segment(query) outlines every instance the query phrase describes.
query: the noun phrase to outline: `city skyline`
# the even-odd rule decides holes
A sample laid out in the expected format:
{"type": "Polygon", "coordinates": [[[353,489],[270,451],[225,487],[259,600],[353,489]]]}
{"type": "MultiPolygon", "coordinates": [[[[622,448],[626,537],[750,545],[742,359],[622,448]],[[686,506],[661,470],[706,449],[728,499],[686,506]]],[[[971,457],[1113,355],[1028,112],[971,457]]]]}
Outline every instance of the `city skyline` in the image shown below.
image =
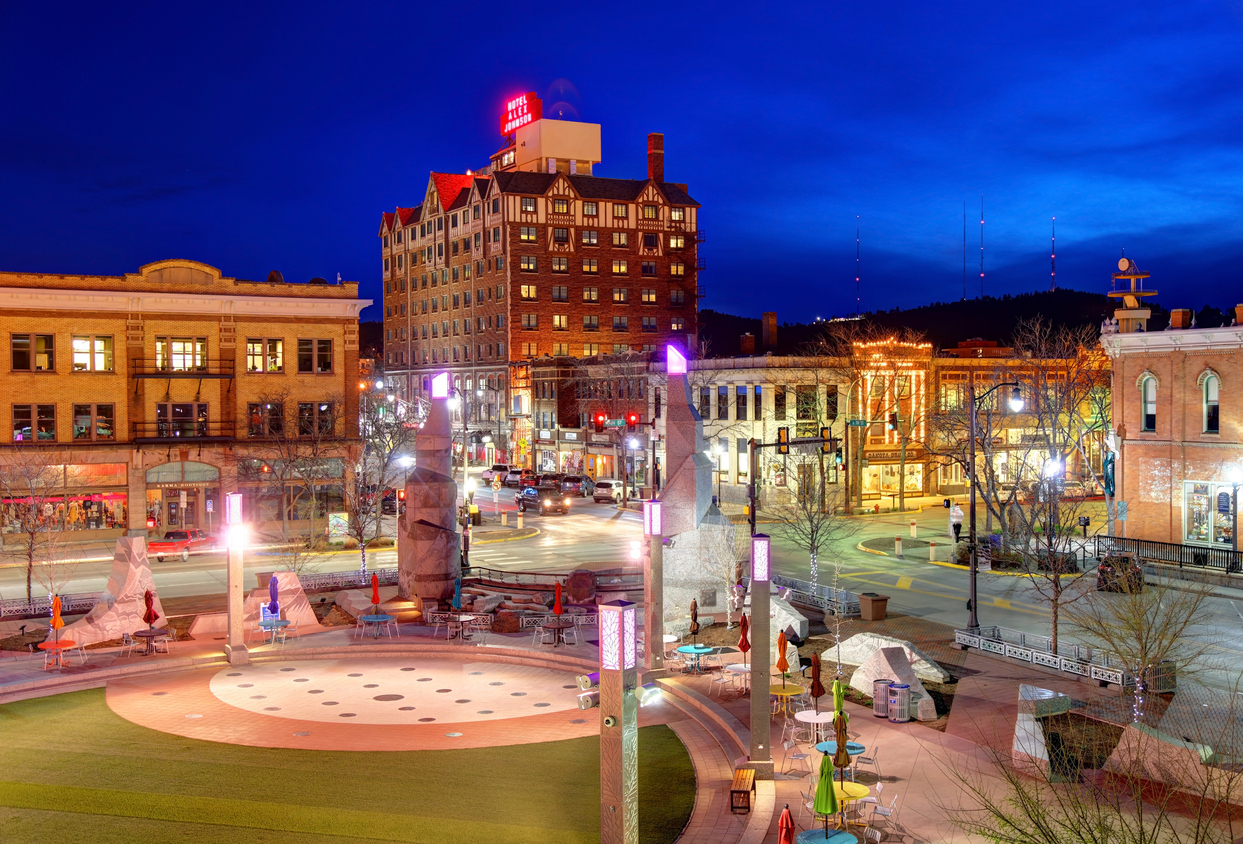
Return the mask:
{"type": "Polygon", "coordinates": [[[0,267],[17,272],[117,274],[173,256],[204,261],[235,277],[262,279],[275,268],[291,281],[340,275],[361,284],[360,295],[379,301],[382,282],[375,241],[377,212],[418,203],[430,170],[459,172],[480,167],[501,144],[496,120],[507,97],[531,89],[544,97],[545,115],[602,123],[602,177],[644,178],[647,132],[665,133],[667,179],[691,184],[703,208],[704,308],[747,315],[790,310],[791,287],[823,318],[855,311],[855,216],[861,229],[862,311],[957,299],[963,290],[963,203],[966,207],[966,292],[979,296],[979,201],[985,201],[984,292],[992,296],[1048,289],[1050,218],[1058,217],[1058,286],[1103,291],[1122,248],[1148,272],[1166,307],[1231,306],[1236,302],[1240,155],[1230,144],[1241,114],[1230,84],[1239,73],[1243,10],[1205,2],[1171,8],[1114,4],[1083,8],[1003,10],[968,3],[932,13],[915,4],[878,11],[795,7],[745,18],[639,5],[623,18],[592,10],[506,22],[486,3],[463,14],[389,6],[340,15],[326,6],[220,10],[210,17],[155,6],[120,12],[73,5],[64,17],[31,6],[0,11],[5,43],[0,70],[10,107],[0,119],[0,188],[7,197],[0,267]],[[429,31],[479,37],[421,39],[429,31]]]}

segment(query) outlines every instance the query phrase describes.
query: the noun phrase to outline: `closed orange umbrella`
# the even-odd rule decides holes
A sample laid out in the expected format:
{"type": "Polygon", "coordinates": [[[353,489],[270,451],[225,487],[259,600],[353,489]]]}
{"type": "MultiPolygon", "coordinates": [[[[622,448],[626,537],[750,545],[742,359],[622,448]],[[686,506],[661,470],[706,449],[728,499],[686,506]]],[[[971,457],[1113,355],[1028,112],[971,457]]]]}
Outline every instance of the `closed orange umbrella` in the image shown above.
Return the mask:
{"type": "Polygon", "coordinates": [[[58,595],[53,597],[52,606],[52,616],[50,625],[53,630],[58,631],[64,626],[64,622],[61,616],[62,604],[61,599],[58,595]]]}
{"type": "Polygon", "coordinates": [[[778,657],[775,666],[782,674],[783,688],[785,684],[785,675],[789,668],[788,660],[786,655],[787,641],[784,631],[780,631],[777,641],[778,657]]]}

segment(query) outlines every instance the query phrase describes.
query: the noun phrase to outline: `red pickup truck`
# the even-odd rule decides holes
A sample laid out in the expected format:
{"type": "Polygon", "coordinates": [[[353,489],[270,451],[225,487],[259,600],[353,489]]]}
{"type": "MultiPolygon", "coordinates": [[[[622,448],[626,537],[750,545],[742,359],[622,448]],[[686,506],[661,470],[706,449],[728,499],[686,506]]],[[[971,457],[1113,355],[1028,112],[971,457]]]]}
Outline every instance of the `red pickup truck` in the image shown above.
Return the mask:
{"type": "Polygon", "coordinates": [[[159,562],[163,562],[166,556],[180,556],[183,561],[187,561],[191,553],[214,550],[216,546],[215,538],[198,529],[168,530],[162,539],[148,541],[148,556],[154,555],[159,562]]]}

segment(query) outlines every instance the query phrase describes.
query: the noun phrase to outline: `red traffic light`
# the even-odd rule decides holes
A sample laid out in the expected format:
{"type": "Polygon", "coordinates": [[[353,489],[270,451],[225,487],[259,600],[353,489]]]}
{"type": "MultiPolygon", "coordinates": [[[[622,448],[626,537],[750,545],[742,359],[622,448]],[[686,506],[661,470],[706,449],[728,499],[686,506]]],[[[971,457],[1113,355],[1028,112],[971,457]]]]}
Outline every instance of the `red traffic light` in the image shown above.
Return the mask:
{"type": "Polygon", "coordinates": [[[631,412],[627,416],[627,420],[628,424],[632,425],[636,425],[639,420],[639,414],[631,412]]]}

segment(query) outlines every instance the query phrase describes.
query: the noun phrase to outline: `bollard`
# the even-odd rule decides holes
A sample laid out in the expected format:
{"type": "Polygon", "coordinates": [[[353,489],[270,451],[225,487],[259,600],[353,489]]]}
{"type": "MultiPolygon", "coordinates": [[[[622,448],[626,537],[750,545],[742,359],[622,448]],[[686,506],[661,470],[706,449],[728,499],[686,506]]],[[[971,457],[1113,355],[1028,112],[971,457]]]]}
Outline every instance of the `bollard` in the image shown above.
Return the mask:
{"type": "Polygon", "coordinates": [[[910,535],[912,539],[917,538],[917,526],[915,520],[910,520],[910,535]]]}
{"type": "Polygon", "coordinates": [[[508,521],[507,517],[508,515],[507,511],[501,511],[501,526],[508,526],[508,521]]]}
{"type": "Polygon", "coordinates": [[[935,542],[930,542],[929,549],[929,562],[935,562],[936,554],[936,546],[935,542]]]}
{"type": "Polygon", "coordinates": [[[520,510],[517,514],[517,529],[523,529],[523,514],[520,510]]]}
{"type": "Polygon", "coordinates": [[[902,538],[898,535],[895,539],[895,555],[899,557],[903,556],[902,551],[902,538]]]}

